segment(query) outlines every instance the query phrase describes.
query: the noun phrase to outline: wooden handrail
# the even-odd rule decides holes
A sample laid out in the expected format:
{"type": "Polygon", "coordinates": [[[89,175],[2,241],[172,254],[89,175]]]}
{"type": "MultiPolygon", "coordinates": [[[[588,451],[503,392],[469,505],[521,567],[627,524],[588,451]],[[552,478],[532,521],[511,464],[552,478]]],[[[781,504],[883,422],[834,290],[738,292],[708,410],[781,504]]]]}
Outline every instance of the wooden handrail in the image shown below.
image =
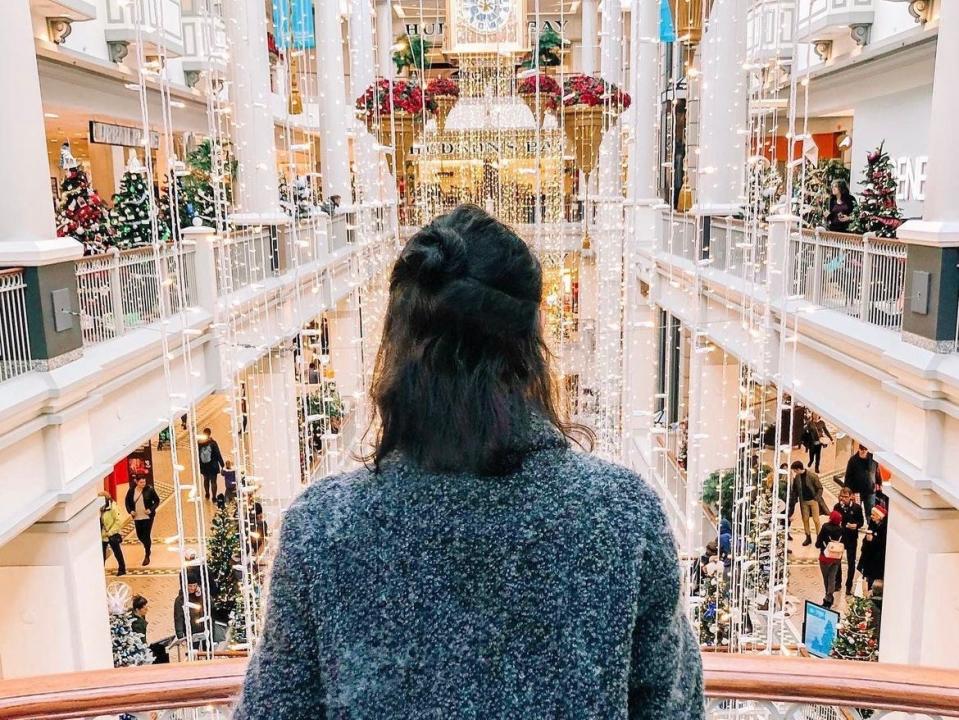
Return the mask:
{"type": "MultiPolygon", "coordinates": [[[[712,652],[703,654],[707,695],[717,699],[768,700],[830,706],[863,707],[886,710],[959,716],[959,671],[886,664],[760,655],[734,655],[712,652]]],[[[230,705],[239,690],[246,665],[246,660],[225,660],[83,672],[13,680],[0,681],[0,720],[59,720],[88,716],[214,705],[230,705]]]]}

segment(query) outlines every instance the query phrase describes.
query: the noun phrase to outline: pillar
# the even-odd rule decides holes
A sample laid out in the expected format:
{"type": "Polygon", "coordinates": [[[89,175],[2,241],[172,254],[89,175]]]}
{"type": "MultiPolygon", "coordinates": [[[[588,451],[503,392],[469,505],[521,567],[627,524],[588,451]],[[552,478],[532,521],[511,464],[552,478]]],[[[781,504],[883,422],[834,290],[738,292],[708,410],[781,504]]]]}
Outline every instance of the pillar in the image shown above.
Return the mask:
{"type": "Polygon", "coordinates": [[[49,369],[81,352],[82,340],[77,315],[79,308],[76,286],[74,260],[82,255],[82,246],[73,238],[57,238],[53,209],[43,115],[29,0],[13,0],[4,7],[4,21],[0,25],[0,41],[4,50],[4,61],[0,66],[0,93],[17,101],[0,103],[0,131],[3,137],[14,138],[0,167],[0,269],[7,267],[24,267],[25,299],[31,360],[38,369],[49,369]]]}
{"type": "Polygon", "coordinates": [[[292,350],[285,347],[275,349],[259,360],[247,377],[250,447],[253,466],[247,473],[256,476],[267,522],[274,528],[279,517],[301,490],[297,384],[292,350]]]}
{"type": "Polygon", "coordinates": [[[36,523],[0,548],[0,584],[4,589],[7,610],[0,615],[0,677],[10,678],[108,668],[113,666],[111,640],[107,610],[100,533],[98,500],[79,508],[73,516],[65,519],[45,519],[36,523]]]}
{"type": "Polygon", "coordinates": [[[328,314],[330,338],[330,361],[334,371],[338,391],[343,399],[352,402],[358,393],[362,395],[363,387],[362,369],[360,360],[361,340],[358,315],[353,306],[354,299],[348,296],[339,302],[334,313],[328,314]]]}
{"type": "Polygon", "coordinates": [[[321,151],[323,190],[327,198],[338,195],[343,205],[352,204],[349,162],[348,130],[352,109],[346,105],[342,29],[338,3],[325,0],[314,0],[317,31],[317,66],[319,94],[319,118],[322,140],[321,151]]]}
{"type": "Polygon", "coordinates": [[[729,215],[738,212],[743,203],[744,169],[746,159],[747,75],[743,67],[746,57],[746,0],[724,0],[713,5],[708,27],[700,47],[702,80],[700,98],[700,129],[697,185],[694,212],[700,215],[729,215]]]}
{"type": "Polygon", "coordinates": [[[959,655],[954,651],[959,644],[959,519],[959,512],[929,492],[924,498],[910,491],[910,496],[891,488],[884,488],[890,498],[880,645],[880,662],[955,668],[959,668],[959,655]]]}
{"type": "Polygon", "coordinates": [[[959,187],[959,178],[955,171],[959,156],[959,141],[955,134],[954,119],[959,111],[959,87],[955,81],[955,70],[959,65],[959,7],[958,3],[941,2],[939,9],[940,17],[929,134],[929,160],[922,220],[909,220],[898,229],[898,238],[908,243],[903,316],[903,338],[937,352],[953,352],[956,346],[957,298],[959,291],[959,208],[955,200],[959,187]]]}
{"type": "Polygon", "coordinates": [[[714,471],[734,467],[737,461],[740,370],[739,360],[714,346],[710,352],[703,354],[701,370],[701,415],[703,421],[697,438],[700,456],[700,470],[704,478],[714,471]]]}
{"type": "Polygon", "coordinates": [[[230,218],[234,223],[253,225],[282,223],[289,220],[280,207],[272,96],[270,82],[266,37],[267,33],[265,7],[259,0],[234,0],[223,4],[223,9],[230,52],[231,99],[233,104],[233,148],[238,165],[235,198],[236,213],[230,218]]]}
{"type": "Polygon", "coordinates": [[[381,77],[390,78],[394,77],[394,66],[392,60],[392,47],[394,43],[392,21],[392,5],[390,0],[376,0],[376,62],[377,74],[381,77]]]}
{"type": "MultiPolygon", "coordinates": [[[[370,0],[351,0],[349,21],[351,98],[356,99],[375,81],[376,69],[373,44],[373,10],[370,0]]],[[[379,154],[376,140],[368,133],[364,122],[351,115],[355,141],[354,149],[355,153],[357,202],[377,200],[383,201],[379,177],[379,154]]]]}
{"type": "Polygon", "coordinates": [[[580,69],[583,74],[591,75],[596,72],[596,61],[598,46],[598,9],[597,0],[583,0],[581,7],[581,26],[582,44],[580,63],[580,69]]]}

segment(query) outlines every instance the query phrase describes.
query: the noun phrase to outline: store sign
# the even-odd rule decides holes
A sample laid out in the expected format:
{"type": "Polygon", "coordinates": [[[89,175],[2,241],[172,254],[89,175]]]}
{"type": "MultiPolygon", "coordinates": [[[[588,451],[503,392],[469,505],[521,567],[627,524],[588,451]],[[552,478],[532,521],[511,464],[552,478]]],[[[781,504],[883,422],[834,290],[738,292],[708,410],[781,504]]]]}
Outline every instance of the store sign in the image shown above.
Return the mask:
{"type": "MultiPolygon", "coordinates": [[[[425,40],[438,44],[442,42],[446,26],[446,18],[438,18],[421,24],[414,22],[405,23],[405,33],[410,36],[422,34],[425,40]]],[[[569,34],[572,30],[569,18],[554,17],[542,18],[538,25],[535,20],[527,21],[527,29],[530,36],[535,36],[539,33],[549,29],[569,40],[579,38],[572,38],[569,34]]]]}
{"type": "Polygon", "coordinates": [[[927,174],[928,156],[921,156],[911,157],[907,156],[895,159],[895,167],[898,180],[896,198],[898,202],[919,201],[924,201],[925,189],[927,174]]]}
{"type": "Polygon", "coordinates": [[[436,157],[445,156],[456,158],[465,157],[497,157],[514,158],[558,154],[562,151],[562,143],[557,139],[543,138],[538,144],[535,138],[526,139],[505,138],[501,139],[465,139],[454,141],[436,141],[428,143],[425,148],[421,145],[414,145],[413,154],[421,154],[425,151],[428,156],[436,157]]]}
{"type": "Polygon", "coordinates": [[[313,0],[273,0],[273,11],[274,35],[277,48],[282,49],[292,48],[297,49],[315,48],[313,0]]]}
{"type": "MultiPolygon", "coordinates": [[[[110,124],[97,121],[89,121],[89,139],[92,143],[141,148],[146,145],[143,138],[143,128],[110,124]]],[[[159,146],[159,133],[150,130],[149,137],[149,147],[156,150],[159,146]]]]}

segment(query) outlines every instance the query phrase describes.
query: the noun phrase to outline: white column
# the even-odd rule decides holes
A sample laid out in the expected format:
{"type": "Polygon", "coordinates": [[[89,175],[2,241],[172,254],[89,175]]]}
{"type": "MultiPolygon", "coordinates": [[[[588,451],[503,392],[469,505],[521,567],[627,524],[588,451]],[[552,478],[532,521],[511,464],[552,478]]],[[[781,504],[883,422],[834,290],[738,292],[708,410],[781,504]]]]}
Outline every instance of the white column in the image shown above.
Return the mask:
{"type": "Polygon", "coordinates": [[[4,678],[24,677],[44,674],[111,668],[113,664],[106,600],[99,522],[99,499],[79,509],[70,519],[37,522],[0,549],[0,585],[4,588],[6,611],[0,614],[0,667],[4,678]]]}
{"type": "Polygon", "coordinates": [[[224,17],[229,44],[231,84],[230,93],[233,106],[233,148],[238,163],[235,199],[236,213],[231,219],[240,224],[280,223],[288,220],[279,205],[277,162],[266,37],[267,33],[265,7],[261,0],[232,0],[223,4],[224,17]]]}
{"type": "Polygon", "coordinates": [[[633,81],[632,101],[635,119],[630,174],[634,185],[636,202],[648,205],[660,204],[661,200],[657,197],[658,157],[657,136],[660,109],[659,104],[658,75],[649,70],[658,66],[659,45],[658,36],[659,12],[656,0],[634,0],[632,15],[632,61],[629,66],[633,81]]]}
{"type": "Polygon", "coordinates": [[[580,71],[585,74],[590,75],[596,72],[596,59],[598,47],[598,9],[597,0],[583,0],[581,8],[581,24],[582,46],[580,62],[580,71]]]}
{"type": "Polygon", "coordinates": [[[327,0],[314,0],[317,32],[317,67],[319,91],[319,119],[322,135],[321,151],[323,190],[327,198],[338,195],[344,205],[352,204],[352,198],[348,152],[348,132],[352,110],[346,106],[342,26],[338,3],[327,0]]]}
{"type": "MultiPolygon", "coordinates": [[[[373,43],[373,10],[370,0],[351,0],[349,24],[351,83],[350,99],[355,100],[374,82],[376,73],[373,43]]],[[[379,177],[379,154],[376,148],[377,142],[367,131],[364,123],[351,114],[355,143],[354,148],[356,166],[358,201],[382,200],[379,177]]]]}
{"type": "Polygon", "coordinates": [[[623,28],[622,9],[620,0],[603,0],[601,5],[602,19],[602,30],[600,39],[601,55],[600,59],[601,75],[606,82],[620,84],[623,80],[623,28]]]}
{"type": "Polygon", "coordinates": [[[297,412],[298,405],[293,354],[290,349],[274,349],[268,356],[262,358],[247,377],[249,428],[253,466],[252,473],[259,481],[265,514],[270,525],[275,527],[280,514],[298,494],[301,488],[300,474],[299,427],[297,412]]]}
{"type": "Polygon", "coordinates": [[[738,359],[714,347],[710,352],[704,355],[701,370],[702,393],[701,424],[699,442],[700,470],[704,478],[716,470],[731,468],[736,466],[739,425],[739,377],[740,367],[738,359]]]}
{"type": "Polygon", "coordinates": [[[898,238],[923,244],[959,245],[959,204],[955,200],[959,194],[959,174],[955,171],[959,160],[959,142],[955,130],[955,119],[959,113],[959,86],[954,75],[959,65],[959,2],[940,2],[939,7],[939,24],[933,92],[930,115],[927,176],[922,220],[910,220],[897,230],[898,238]]]}
{"type": "Polygon", "coordinates": [[[56,238],[56,233],[39,81],[29,0],[12,0],[4,4],[3,21],[0,25],[0,46],[5,57],[0,65],[0,92],[7,101],[0,103],[0,136],[13,139],[5,151],[4,161],[0,166],[0,264],[43,264],[75,258],[82,254],[82,247],[73,238],[56,238]]]}
{"type": "MultiPolygon", "coordinates": [[[[953,668],[959,667],[959,655],[955,651],[959,644],[959,606],[955,600],[959,591],[959,512],[939,500],[936,507],[921,507],[903,494],[889,488],[890,508],[885,569],[882,622],[879,652],[881,662],[953,668]]],[[[924,499],[916,497],[923,504],[931,504],[924,499]]]]}
{"type": "Polygon", "coordinates": [[[394,78],[394,66],[392,60],[392,47],[394,43],[392,20],[392,5],[390,0],[376,0],[376,44],[377,72],[379,76],[387,78],[394,78]]]}
{"type": "Polygon", "coordinates": [[[735,213],[743,205],[744,169],[746,159],[747,75],[743,67],[746,57],[746,0],[724,0],[713,5],[708,27],[700,47],[702,79],[699,105],[700,109],[699,168],[694,211],[703,215],[723,215],[735,213]]]}
{"type": "Polygon", "coordinates": [[[330,342],[331,363],[334,371],[338,391],[343,399],[352,401],[363,388],[362,366],[360,361],[361,341],[357,312],[353,309],[351,297],[347,297],[339,302],[335,313],[328,315],[330,342]]]}

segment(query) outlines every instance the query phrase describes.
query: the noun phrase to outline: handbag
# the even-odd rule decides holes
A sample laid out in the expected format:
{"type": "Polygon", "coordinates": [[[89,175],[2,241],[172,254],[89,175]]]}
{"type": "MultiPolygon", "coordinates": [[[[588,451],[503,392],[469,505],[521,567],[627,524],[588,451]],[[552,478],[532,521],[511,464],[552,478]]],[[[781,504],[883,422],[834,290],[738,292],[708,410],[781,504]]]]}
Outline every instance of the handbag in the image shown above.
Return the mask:
{"type": "Polygon", "coordinates": [[[837,560],[841,560],[845,552],[845,547],[841,541],[830,541],[826,546],[824,553],[825,557],[837,560]]]}

